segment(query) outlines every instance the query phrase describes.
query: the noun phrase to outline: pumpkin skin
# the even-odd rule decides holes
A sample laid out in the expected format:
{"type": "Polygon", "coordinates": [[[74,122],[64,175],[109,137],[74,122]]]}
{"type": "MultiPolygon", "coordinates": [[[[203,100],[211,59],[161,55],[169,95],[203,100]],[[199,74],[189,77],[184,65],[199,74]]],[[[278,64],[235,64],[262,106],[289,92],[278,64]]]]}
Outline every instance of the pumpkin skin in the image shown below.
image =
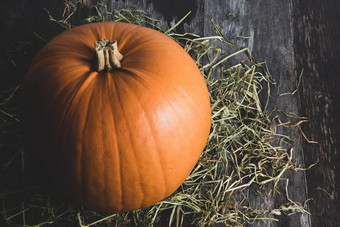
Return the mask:
{"type": "Polygon", "coordinates": [[[191,57],[174,41],[158,31],[130,24],[111,22],[102,22],[78,26],[62,33],[54,38],[37,54],[28,71],[22,87],[23,119],[29,148],[42,162],[47,172],[59,187],[71,198],[86,207],[97,210],[113,212],[126,211],[147,207],[167,197],[177,189],[191,172],[204,148],[210,131],[211,117],[209,95],[204,79],[191,57]],[[117,41],[119,50],[124,56],[121,68],[108,72],[97,72],[93,69],[94,49],[94,42],[103,38],[117,41]]]}

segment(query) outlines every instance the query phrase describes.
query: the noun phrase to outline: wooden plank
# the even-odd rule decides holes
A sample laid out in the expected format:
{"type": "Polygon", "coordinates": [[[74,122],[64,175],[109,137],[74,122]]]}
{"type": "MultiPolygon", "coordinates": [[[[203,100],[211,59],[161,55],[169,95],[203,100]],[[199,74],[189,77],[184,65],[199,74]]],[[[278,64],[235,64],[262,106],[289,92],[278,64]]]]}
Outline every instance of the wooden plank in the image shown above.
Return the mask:
{"type": "Polygon", "coordinates": [[[340,122],[339,118],[340,108],[340,92],[339,88],[340,84],[340,67],[339,63],[340,51],[340,18],[339,14],[340,10],[340,2],[337,0],[315,1],[307,1],[297,0],[293,2],[294,14],[294,44],[296,67],[304,70],[304,75],[302,79],[300,93],[300,104],[301,114],[308,117],[311,121],[303,127],[303,128],[309,138],[318,142],[317,146],[304,142],[303,146],[307,165],[318,162],[318,164],[307,173],[308,196],[313,199],[310,203],[311,219],[313,226],[340,226],[340,203],[339,199],[340,167],[340,157],[339,153],[340,145],[340,122]]]}
{"type": "MultiPolygon", "coordinates": [[[[235,0],[226,1],[217,0],[213,1],[205,1],[205,35],[213,34],[213,28],[209,23],[212,14],[216,24],[220,27],[224,35],[238,45],[244,47],[248,47],[258,61],[267,61],[272,76],[279,86],[276,86],[271,93],[271,107],[276,107],[289,113],[299,113],[299,97],[296,95],[289,95],[281,96],[280,94],[293,91],[297,86],[298,74],[295,70],[293,40],[293,30],[291,17],[292,11],[292,7],[289,0],[271,0],[257,1],[235,0]],[[237,36],[250,37],[245,39],[237,36]],[[234,15],[232,18],[226,15],[234,15]]],[[[307,198],[305,172],[288,172],[284,176],[289,179],[288,191],[290,192],[289,197],[295,201],[303,203],[307,198]]],[[[281,194],[274,197],[260,197],[255,195],[256,186],[252,186],[247,192],[251,206],[260,209],[273,209],[282,204],[287,202],[284,192],[284,185],[281,185],[281,194]]],[[[273,218],[278,218],[280,222],[272,221],[258,221],[249,226],[310,226],[307,213],[289,216],[267,216],[273,218]]],[[[294,159],[299,165],[304,166],[302,147],[302,135],[296,130],[280,128],[278,133],[287,135],[294,139],[294,159]]],[[[271,191],[271,186],[268,184],[267,191],[271,191]]]]}

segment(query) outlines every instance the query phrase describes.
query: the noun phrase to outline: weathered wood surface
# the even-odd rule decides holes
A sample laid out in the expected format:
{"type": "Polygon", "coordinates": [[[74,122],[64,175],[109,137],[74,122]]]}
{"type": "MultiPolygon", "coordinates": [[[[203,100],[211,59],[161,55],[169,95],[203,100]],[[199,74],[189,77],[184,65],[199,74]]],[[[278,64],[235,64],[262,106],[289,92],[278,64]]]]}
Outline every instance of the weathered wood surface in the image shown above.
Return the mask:
{"type": "MultiPolygon", "coordinates": [[[[292,12],[292,6],[289,0],[271,1],[273,0],[257,1],[238,0],[240,1],[206,1],[206,14],[213,14],[216,21],[222,29],[223,33],[240,46],[248,47],[258,61],[266,61],[274,79],[279,86],[273,86],[274,90],[271,93],[272,99],[270,105],[288,113],[298,113],[299,108],[298,104],[299,100],[296,95],[289,95],[281,96],[280,94],[293,91],[296,88],[298,75],[294,66],[293,31],[291,28],[292,22],[291,14],[292,12]],[[228,20],[225,19],[227,12],[237,13],[235,17],[228,20]],[[240,39],[236,36],[240,36],[251,37],[247,39],[240,39]],[[216,11],[216,2],[219,6],[216,11]]],[[[287,172],[284,177],[289,178],[289,197],[295,201],[303,203],[307,198],[306,184],[304,172],[287,172]]],[[[255,195],[256,186],[251,187],[248,193],[250,205],[259,209],[275,209],[280,205],[288,202],[284,195],[284,184],[280,189],[283,194],[272,197],[261,197],[255,195]]],[[[269,216],[267,217],[278,218],[281,222],[271,221],[258,221],[250,226],[310,226],[310,222],[307,214],[298,214],[290,216],[269,216]]],[[[302,148],[302,138],[299,131],[285,128],[279,128],[278,133],[288,135],[295,140],[294,145],[294,158],[297,163],[302,166],[304,165],[302,148]]],[[[212,33],[208,22],[206,22],[207,26],[205,33],[212,33]]],[[[269,184],[268,193],[271,189],[269,184]]]]}
{"type": "Polygon", "coordinates": [[[340,109],[340,88],[339,90],[340,81],[339,77],[340,73],[339,56],[340,58],[340,22],[339,18],[340,6],[340,2],[336,0],[320,1],[306,1],[296,0],[293,4],[294,11],[292,17],[293,17],[294,43],[295,67],[299,69],[304,69],[299,97],[300,110],[300,114],[308,117],[311,121],[303,127],[304,130],[309,138],[313,140],[318,141],[318,145],[310,145],[304,141],[303,146],[305,161],[307,165],[318,162],[316,166],[306,173],[307,179],[308,196],[314,200],[310,203],[311,218],[313,226],[340,226],[340,203],[339,199],[340,173],[340,157],[339,153],[340,145],[340,121],[339,117],[340,109]]]}
{"type": "MultiPolygon", "coordinates": [[[[203,0],[171,1],[149,0],[101,0],[108,3],[109,8],[120,7],[137,7],[145,10],[153,17],[162,19],[162,22],[170,24],[184,16],[188,11],[192,11],[191,16],[177,29],[181,31],[192,32],[207,36],[215,33],[210,21],[212,17],[225,35],[239,45],[249,47],[256,59],[267,61],[273,77],[279,85],[272,93],[273,98],[271,104],[288,112],[296,113],[309,118],[310,122],[304,125],[303,129],[309,139],[318,141],[317,145],[308,143],[298,131],[282,129],[281,133],[290,135],[295,141],[295,161],[303,167],[318,162],[316,166],[306,172],[290,172],[285,175],[289,180],[290,199],[303,203],[307,198],[314,198],[308,204],[307,208],[312,215],[300,214],[289,216],[276,216],[281,222],[269,221],[258,221],[250,226],[340,226],[340,210],[339,193],[340,175],[339,162],[340,120],[337,116],[340,112],[340,93],[339,84],[340,66],[339,62],[340,52],[340,4],[338,0],[311,1],[293,0],[203,0]],[[299,75],[303,69],[303,74],[298,92],[293,95],[279,96],[283,93],[294,91],[299,84],[299,75]],[[238,35],[251,37],[247,39],[237,39],[238,35]],[[235,17],[228,17],[227,13],[232,13],[235,17]]],[[[44,26],[48,22],[47,13],[41,9],[44,7],[50,10],[53,15],[60,15],[64,9],[62,0],[4,0],[0,6],[0,50],[2,54],[0,60],[1,90],[11,87],[21,82],[28,62],[18,56],[11,56],[16,64],[23,63],[22,70],[12,64],[8,64],[9,58],[8,50],[17,42],[30,41],[39,47],[45,44],[32,33],[35,32],[47,40],[59,33],[61,29],[57,26],[44,26]],[[48,27],[52,29],[47,31],[43,29],[48,27]]],[[[251,199],[250,203],[255,207],[268,209],[276,207],[286,201],[285,195],[281,194],[274,198],[268,197],[257,197],[253,194],[256,188],[251,188],[247,193],[251,199]]],[[[31,49],[27,52],[26,59],[31,59],[38,49],[31,49]]]]}

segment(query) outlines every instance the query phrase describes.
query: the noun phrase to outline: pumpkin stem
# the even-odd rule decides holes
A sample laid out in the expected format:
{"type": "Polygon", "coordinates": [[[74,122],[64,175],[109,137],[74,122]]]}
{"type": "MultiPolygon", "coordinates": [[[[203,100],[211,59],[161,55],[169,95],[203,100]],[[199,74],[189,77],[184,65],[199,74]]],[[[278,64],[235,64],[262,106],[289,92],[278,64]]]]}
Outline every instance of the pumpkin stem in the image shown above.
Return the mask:
{"type": "Polygon", "coordinates": [[[103,39],[95,42],[94,47],[95,45],[96,59],[96,70],[99,72],[106,70],[104,71],[110,71],[114,69],[115,68],[119,68],[121,67],[121,63],[119,62],[123,59],[123,55],[118,51],[117,41],[107,40],[108,39],[103,39]]]}

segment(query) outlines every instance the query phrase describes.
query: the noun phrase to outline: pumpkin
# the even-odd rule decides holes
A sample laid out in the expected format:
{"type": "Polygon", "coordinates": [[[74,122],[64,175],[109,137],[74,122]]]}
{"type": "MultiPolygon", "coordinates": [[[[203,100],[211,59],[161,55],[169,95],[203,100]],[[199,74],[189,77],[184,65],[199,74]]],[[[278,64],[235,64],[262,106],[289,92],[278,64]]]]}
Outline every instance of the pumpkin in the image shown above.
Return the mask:
{"type": "Polygon", "coordinates": [[[22,87],[23,118],[29,149],[43,164],[46,171],[57,186],[70,198],[84,206],[95,210],[115,212],[133,210],[150,206],[173,193],[184,181],[196,164],[206,144],[210,129],[211,117],[209,96],[205,81],[193,60],[174,40],[157,31],[136,25],[116,22],[102,22],[83,25],[65,31],[54,38],[37,54],[29,68],[22,87]]]}

